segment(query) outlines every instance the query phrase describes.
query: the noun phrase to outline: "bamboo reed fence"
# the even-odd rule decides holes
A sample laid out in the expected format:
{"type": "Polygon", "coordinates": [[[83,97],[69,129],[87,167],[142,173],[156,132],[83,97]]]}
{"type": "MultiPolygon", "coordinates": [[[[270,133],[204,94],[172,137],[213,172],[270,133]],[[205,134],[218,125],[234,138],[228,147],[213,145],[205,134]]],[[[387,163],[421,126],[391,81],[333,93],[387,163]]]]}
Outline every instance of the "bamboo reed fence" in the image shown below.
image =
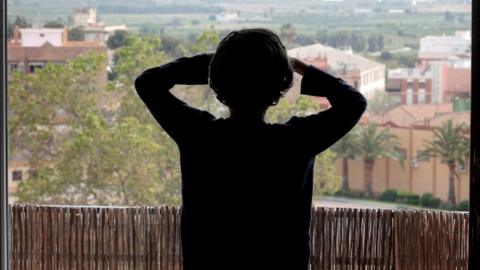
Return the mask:
{"type": "MultiPolygon", "coordinates": [[[[45,269],[50,270],[69,269],[143,269],[182,270],[181,261],[179,218],[180,210],[174,207],[98,207],[48,206],[16,204],[10,207],[10,259],[11,269],[45,269]]],[[[403,269],[407,270],[426,269],[467,269],[468,251],[468,213],[412,210],[349,209],[339,208],[313,208],[312,213],[311,235],[312,239],[311,270],[328,269],[403,269]]]]}

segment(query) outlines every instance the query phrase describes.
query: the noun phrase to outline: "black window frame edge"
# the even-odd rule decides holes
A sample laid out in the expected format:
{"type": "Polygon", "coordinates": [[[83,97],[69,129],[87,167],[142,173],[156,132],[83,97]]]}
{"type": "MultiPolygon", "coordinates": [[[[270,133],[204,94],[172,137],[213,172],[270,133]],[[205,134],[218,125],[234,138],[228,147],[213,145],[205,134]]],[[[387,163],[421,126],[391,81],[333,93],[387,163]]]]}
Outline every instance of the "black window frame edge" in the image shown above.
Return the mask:
{"type": "MultiPolygon", "coordinates": [[[[480,144],[478,138],[480,138],[480,124],[474,120],[480,119],[480,90],[480,71],[480,5],[479,1],[472,1],[472,62],[471,125],[471,149],[470,178],[469,241],[469,254],[473,255],[475,250],[480,250],[480,195],[480,175],[480,144]]],[[[7,0],[2,0],[0,11],[0,41],[2,45],[0,51],[0,82],[1,86],[0,105],[0,172],[1,176],[0,187],[0,269],[5,270],[9,269],[8,242],[8,203],[7,150],[7,85],[6,81],[7,77],[6,71],[7,65],[7,42],[6,38],[7,16],[7,0]]],[[[480,256],[473,256],[469,256],[469,269],[480,269],[480,256]]]]}
{"type": "Polygon", "coordinates": [[[0,163],[0,225],[0,269],[5,270],[9,269],[9,254],[8,249],[9,245],[8,232],[8,210],[8,191],[7,144],[7,67],[7,39],[6,35],[7,21],[7,0],[1,0],[0,15],[0,40],[1,44],[0,55],[0,88],[1,92],[0,101],[0,163]]]}
{"type": "Polygon", "coordinates": [[[480,256],[475,256],[480,250],[480,162],[480,88],[480,16],[480,4],[478,0],[473,0],[472,3],[472,58],[472,74],[471,78],[472,82],[471,101],[471,121],[470,136],[471,140],[470,171],[470,194],[469,199],[470,203],[469,214],[469,269],[480,269],[480,256]]]}

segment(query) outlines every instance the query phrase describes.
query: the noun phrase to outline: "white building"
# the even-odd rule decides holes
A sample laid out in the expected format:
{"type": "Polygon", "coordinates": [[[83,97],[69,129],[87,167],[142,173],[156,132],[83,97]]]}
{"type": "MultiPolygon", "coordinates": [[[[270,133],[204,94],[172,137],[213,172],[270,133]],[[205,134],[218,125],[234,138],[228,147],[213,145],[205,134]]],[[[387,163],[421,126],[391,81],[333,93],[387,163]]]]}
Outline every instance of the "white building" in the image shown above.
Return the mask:
{"type": "Polygon", "coordinates": [[[20,44],[21,47],[41,47],[44,43],[48,42],[55,47],[62,46],[67,39],[67,31],[64,29],[40,28],[29,28],[25,29],[19,29],[21,37],[20,44]]]}
{"type": "Polygon", "coordinates": [[[427,36],[420,39],[420,52],[440,53],[463,54],[470,53],[471,49],[471,31],[456,31],[454,36],[427,36]]]}
{"type": "Polygon", "coordinates": [[[229,11],[231,12],[227,12],[217,15],[216,17],[216,21],[220,23],[236,22],[240,20],[240,17],[238,12],[234,11],[229,11]]]}
{"type": "Polygon", "coordinates": [[[386,71],[385,65],[371,60],[355,54],[351,51],[343,51],[318,43],[316,44],[295,48],[288,51],[289,56],[298,58],[299,59],[310,59],[320,57],[327,58],[328,72],[340,77],[356,88],[363,94],[368,97],[372,96],[378,91],[385,91],[386,83],[385,75],[386,71]]]}

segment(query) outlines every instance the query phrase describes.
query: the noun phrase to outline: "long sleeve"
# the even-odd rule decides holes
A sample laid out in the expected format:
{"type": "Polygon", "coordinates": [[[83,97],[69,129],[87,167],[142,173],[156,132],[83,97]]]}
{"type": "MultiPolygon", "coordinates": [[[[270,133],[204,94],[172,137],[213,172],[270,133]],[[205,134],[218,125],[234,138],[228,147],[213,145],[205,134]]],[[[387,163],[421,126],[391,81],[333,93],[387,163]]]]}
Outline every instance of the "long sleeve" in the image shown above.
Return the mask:
{"type": "Polygon", "coordinates": [[[139,96],[157,121],[172,138],[178,143],[186,141],[197,132],[202,129],[203,125],[216,118],[209,113],[192,107],[175,97],[169,90],[176,84],[186,84],[190,85],[201,84],[207,84],[208,80],[208,71],[210,56],[206,54],[202,54],[191,57],[184,57],[158,67],[145,70],[135,81],[135,87],[139,96]]]}
{"type": "Polygon", "coordinates": [[[303,149],[310,155],[315,155],[325,150],[341,138],[356,125],[365,110],[367,106],[367,102],[361,93],[341,79],[333,76],[313,66],[309,66],[306,71],[302,79],[301,86],[301,94],[322,97],[326,97],[332,106],[326,110],[310,116],[302,117],[293,117],[286,123],[293,129],[295,138],[302,149],[303,149]]]}

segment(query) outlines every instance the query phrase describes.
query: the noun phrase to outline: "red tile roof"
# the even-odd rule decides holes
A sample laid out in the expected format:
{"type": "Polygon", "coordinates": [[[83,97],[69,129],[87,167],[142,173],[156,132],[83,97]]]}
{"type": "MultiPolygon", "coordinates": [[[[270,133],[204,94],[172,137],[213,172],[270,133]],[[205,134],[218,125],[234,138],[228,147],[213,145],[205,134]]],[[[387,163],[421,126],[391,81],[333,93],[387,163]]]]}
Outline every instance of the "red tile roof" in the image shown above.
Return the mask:
{"type": "Polygon", "coordinates": [[[40,47],[22,47],[15,45],[8,46],[8,61],[22,61],[26,60],[31,61],[54,62],[63,62],[70,59],[74,58],[79,55],[89,52],[106,52],[107,48],[104,46],[97,43],[94,44],[90,42],[74,43],[69,42],[69,46],[56,47],[47,42],[40,47]]]}

